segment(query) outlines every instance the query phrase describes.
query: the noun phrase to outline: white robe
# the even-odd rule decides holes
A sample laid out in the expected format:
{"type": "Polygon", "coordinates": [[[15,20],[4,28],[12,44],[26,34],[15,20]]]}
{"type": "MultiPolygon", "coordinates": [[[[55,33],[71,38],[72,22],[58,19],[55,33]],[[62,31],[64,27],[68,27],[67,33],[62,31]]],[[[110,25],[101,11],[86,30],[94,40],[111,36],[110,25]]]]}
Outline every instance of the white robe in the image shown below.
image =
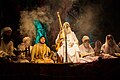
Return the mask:
{"type": "Polygon", "coordinates": [[[110,46],[106,43],[102,45],[101,49],[103,52],[104,53],[109,54],[120,53],[120,47],[119,49],[118,45],[110,46]]]}
{"type": "Polygon", "coordinates": [[[111,46],[107,43],[109,43],[109,40],[107,38],[108,34],[106,37],[106,39],[105,43],[102,45],[101,50],[104,52],[102,53],[111,54],[113,55],[115,53],[120,53],[120,49],[118,45],[116,43],[114,39],[113,38],[112,42],[111,44],[110,42],[111,46]]]}
{"type": "MultiPolygon", "coordinates": [[[[70,32],[72,33],[67,34],[67,62],[76,63],[80,62],[79,61],[79,52],[80,52],[78,44],[78,38],[77,40],[76,36],[74,32],[70,32]],[[70,45],[74,44],[73,45],[73,46],[70,45]]],[[[65,41],[61,42],[64,44],[59,48],[57,53],[59,53],[57,54],[63,58],[63,63],[66,62],[66,48],[65,41]]]]}
{"type": "Polygon", "coordinates": [[[82,44],[79,46],[81,58],[80,59],[80,63],[85,63],[92,62],[98,60],[99,56],[95,56],[95,54],[94,50],[89,43],[89,48],[85,48],[83,44],[82,44]]]}
{"type": "Polygon", "coordinates": [[[90,44],[89,43],[89,48],[85,48],[83,44],[82,43],[79,47],[80,51],[81,54],[94,53],[94,49],[92,48],[90,44]]]}

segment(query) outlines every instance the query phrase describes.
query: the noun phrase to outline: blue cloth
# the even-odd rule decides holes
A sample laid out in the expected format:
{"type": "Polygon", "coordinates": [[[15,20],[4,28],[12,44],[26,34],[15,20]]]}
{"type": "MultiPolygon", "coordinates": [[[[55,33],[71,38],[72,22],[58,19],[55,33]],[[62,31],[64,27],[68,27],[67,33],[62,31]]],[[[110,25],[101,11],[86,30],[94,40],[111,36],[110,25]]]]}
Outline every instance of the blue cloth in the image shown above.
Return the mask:
{"type": "Polygon", "coordinates": [[[46,44],[48,44],[47,35],[46,34],[46,30],[47,26],[45,25],[46,26],[42,25],[42,23],[38,20],[34,20],[34,25],[36,29],[36,35],[35,44],[39,43],[40,40],[39,40],[41,36],[44,36],[46,39],[46,44]]]}

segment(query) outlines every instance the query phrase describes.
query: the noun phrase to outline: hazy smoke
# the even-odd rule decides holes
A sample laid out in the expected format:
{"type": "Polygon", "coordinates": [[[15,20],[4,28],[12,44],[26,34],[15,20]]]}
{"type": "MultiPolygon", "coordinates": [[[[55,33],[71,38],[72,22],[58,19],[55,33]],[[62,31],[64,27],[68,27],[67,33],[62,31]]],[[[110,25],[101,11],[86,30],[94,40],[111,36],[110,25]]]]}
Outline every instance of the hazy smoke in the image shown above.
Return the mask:
{"type": "Polygon", "coordinates": [[[84,13],[80,16],[79,17],[76,23],[75,22],[76,27],[75,30],[78,29],[76,33],[78,36],[78,37],[82,37],[84,35],[89,35],[87,34],[92,33],[94,35],[100,35],[101,33],[100,29],[99,28],[99,27],[100,14],[101,14],[99,7],[98,8],[95,4],[94,6],[85,6],[84,9],[84,13]]]}
{"type": "Polygon", "coordinates": [[[49,3],[51,10],[52,16],[53,14],[54,19],[53,23],[50,25],[52,25],[51,30],[51,34],[50,32],[51,36],[51,40],[52,42],[50,43],[55,44],[55,39],[56,39],[59,32],[60,28],[58,17],[57,12],[59,12],[62,24],[66,21],[65,20],[68,16],[68,12],[71,7],[72,7],[72,2],[73,4],[72,0],[66,0],[68,1],[64,0],[50,0],[50,3],[49,3]]]}
{"type": "Polygon", "coordinates": [[[57,14],[58,10],[60,12],[60,16],[63,24],[66,21],[70,22],[72,30],[74,31],[79,41],[81,41],[81,37],[84,35],[91,33],[96,36],[99,36],[101,33],[99,27],[99,21],[101,20],[100,16],[102,11],[101,5],[97,4],[86,4],[87,0],[66,0],[47,0],[48,4],[47,2],[46,5],[45,5],[41,7],[37,7],[37,8],[30,11],[26,10],[27,11],[21,11],[20,27],[20,31],[22,35],[31,37],[33,41],[35,38],[35,28],[33,24],[33,20],[36,19],[40,20],[42,23],[46,23],[48,27],[47,29],[48,31],[47,35],[49,35],[49,41],[51,41],[50,44],[54,44],[54,43],[59,31],[59,27],[60,28],[58,19],[57,14]],[[77,5],[75,7],[75,1],[77,5]],[[76,2],[77,1],[79,2],[76,2]]]}
{"type": "Polygon", "coordinates": [[[34,40],[36,35],[35,26],[34,28],[33,22],[36,18],[37,19],[41,21],[42,23],[46,23],[48,27],[47,30],[50,31],[50,29],[51,25],[50,25],[53,21],[53,17],[51,16],[49,7],[47,6],[42,6],[44,7],[39,7],[35,10],[29,11],[25,10],[27,11],[21,11],[20,27],[20,33],[24,36],[29,36],[29,37],[33,39],[31,40],[34,40]]]}
{"type": "Polygon", "coordinates": [[[100,37],[101,34],[100,25],[99,25],[102,18],[102,6],[101,4],[97,4],[89,3],[86,1],[86,2],[82,0],[80,0],[84,2],[82,3],[78,3],[77,1],[79,0],[76,0],[76,4],[75,8],[71,9],[72,10],[74,11],[68,11],[71,12],[69,15],[72,20],[71,24],[72,26],[72,30],[76,33],[77,37],[79,40],[80,43],[81,41],[82,36],[91,34],[96,37],[97,40],[99,36],[100,37]],[[77,9],[76,11],[74,10],[77,9]]]}
{"type": "Polygon", "coordinates": [[[40,20],[42,23],[46,23],[48,27],[47,29],[48,33],[46,34],[50,36],[48,37],[51,42],[50,44],[54,44],[54,42],[59,31],[60,26],[59,25],[58,17],[57,16],[57,12],[60,12],[60,14],[62,22],[66,21],[65,20],[66,15],[67,17],[67,12],[71,6],[72,5],[72,1],[71,0],[65,1],[67,0],[48,0],[48,3],[46,3],[47,5],[41,7],[37,7],[37,8],[30,11],[26,10],[25,11],[21,11],[20,27],[20,33],[24,36],[28,36],[32,38],[33,41],[35,39],[36,31],[35,33],[35,28],[33,24],[33,20],[36,19],[40,20]]]}

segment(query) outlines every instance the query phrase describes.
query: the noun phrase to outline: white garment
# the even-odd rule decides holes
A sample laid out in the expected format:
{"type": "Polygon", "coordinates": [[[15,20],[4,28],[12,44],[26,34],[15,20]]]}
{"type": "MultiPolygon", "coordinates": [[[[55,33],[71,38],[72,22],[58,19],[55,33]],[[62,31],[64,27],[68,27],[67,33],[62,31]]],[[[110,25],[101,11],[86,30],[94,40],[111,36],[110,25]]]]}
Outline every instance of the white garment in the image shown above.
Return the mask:
{"type": "Polygon", "coordinates": [[[102,45],[101,49],[103,52],[104,53],[109,54],[120,53],[120,47],[119,49],[118,45],[110,46],[106,43],[102,45]]]}
{"type": "MultiPolygon", "coordinates": [[[[74,32],[70,32],[72,33],[67,34],[67,60],[68,62],[77,63],[79,62],[79,52],[80,52],[78,44],[78,38],[77,40],[76,36],[74,32]]],[[[65,61],[66,59],[66,48],[65,41],[61,42],[64,44],[59,48],[57,53],[58,53],[59,56],[62,56],[63,60],[63,62],[67,62],[65,61]]]]}
{"type": "Polygon", "coordinates": [[[83,44],[82,43],[79,47],[80,51],[80,54],[84,54],[82,55],[90,53],[94,53],[94,49],[92,48],[90,44],[89,43],[89,48],[85,48],[83,44]]]}
{"type": "Polygon", "coordinates": [[[116,43],[112,35],[107,35],[106,37],[106,41],[105,42],[102,46],[101,49],[103,52],[104,53],[109,54],[120,53],[120,49],[118,45],[116,43]],[[108,39],[109,38],[111,39],[108,39]]]}
{"type": "Polygon", "coordinates": [[[90,44],[89,43],[89,48],[86,48],[82,43],[79,47],[81,56],[82,56],[80,59],[80,63],[85,63],[92,62],[98,60],[99,56],[95,56],[95,54],[93,53],[95,53],[93,48],[92,48],[90,44]],[[83,56],[84,55],[86,56],[83,56]]]}
{"type": "Polygon", "coordinates": [[[80,53],[89,53],[94,52],[94,50],[91,46],[90,44],[89,47],[90,48],[85,48],[83,44],[82,43],[79,47],[80,51],[80,53]]]}

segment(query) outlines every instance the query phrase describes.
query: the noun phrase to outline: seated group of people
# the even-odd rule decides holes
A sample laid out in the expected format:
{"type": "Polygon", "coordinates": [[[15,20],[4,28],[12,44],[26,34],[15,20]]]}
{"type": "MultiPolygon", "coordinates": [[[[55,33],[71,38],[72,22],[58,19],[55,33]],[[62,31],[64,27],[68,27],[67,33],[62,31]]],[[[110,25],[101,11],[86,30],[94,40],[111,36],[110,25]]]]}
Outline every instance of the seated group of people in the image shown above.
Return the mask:
{"type": "MultiPolygon", "coordinates": [[[[34,44],[32,47],[30,44],[30,37],[24,37],[22,43],[18,45],[18,49],[16,51],[20,52],[17,55],[13,53],[15,49],[14,50],[14,45],[12,41],[11,42],[10,38],[12,31],[13,30],[9,27],[5,27],[1,32],[2,38],[1,37],[0,50],[0,58],[5,58],[6,56],[13,57],[13,56],[17,58],[17,59],[12,62],[19,63],[67,63],[82,63],[91,62],[96,60],[100,57],[105,58],[116,58],[116,54],[117,55],[119,56],[120,52],[120,48],[119,47],[116,43],[112,35],[108,35],[106,36],[106,40],[104,44],[102,44],[98,39],[95,43],[95,47],[94,48],[90,45],[89,40],[90,42],[89,36],[86,36],[86,35],[82,37],[82,42],[80,45],[77,38],[74,32],[71,30],[70,25],[68,22],[66,22],[63,24],[63,28],[59,33],[56,40],[55,39],[56,46],[53,46],[55,48],[51,49],[45,44],[46,40],[44,36],[40,37],[39,42],[40,43],[34,44]],[[59,47],[57,47],[58,43],[59,45],[59,47]]],[[[8,60],[11,61],[10,57],[8,60]]]]}
{"type": "Polygon", "coordinates": [[[58,50],[57,52],[59,56],[60,57],[62,62],[79,63],[87,62],[91,62],[96,60],[100,57],[105,58],[116,58],[116,55],[119,55],[120,51],[120,49],[118,45],[116,43],[112,35],[108,35],[106,36],[106,40],[104,44],[100,43],[102,42],[98,40],[95,42],[95,47],[93,48],[89,42],[90,42],[89,36],[86,36],[86,35],[82,37],[82,43],[80,44],[79,45],[78,40],[74,32],[71,30],[70,25],[68,22],[65,22],[63,25],[63,30],[66,38],[63,37],[65,36],[61,37],[61,34],[62,36],[61,31],[57,37],[56,42],[56,44],[60,43],[61,40],[61,46],[58,50]]]}
{"type": "Polygon", "coordinates": [[[55,63],[56,61],[56,56],[51,55],[55,53],[45,44],[46,40],[44,36],[40,37],[40,38],[39,41],[40,39],[39,43],[35,44],[33,45],[35,46],[31,46],[31,38],[29,37],[24,37],[22,41],[22,43],[20,43],[17,47],[16,49],[14,46],[14,44],[12,40],[11,39],[12,30],[10,27],[6,27],[2,29],[1,34],[0,50],[0,63],[5,62],[23,63],[32,63],[30,62],[35,63],[55,63]]]}

